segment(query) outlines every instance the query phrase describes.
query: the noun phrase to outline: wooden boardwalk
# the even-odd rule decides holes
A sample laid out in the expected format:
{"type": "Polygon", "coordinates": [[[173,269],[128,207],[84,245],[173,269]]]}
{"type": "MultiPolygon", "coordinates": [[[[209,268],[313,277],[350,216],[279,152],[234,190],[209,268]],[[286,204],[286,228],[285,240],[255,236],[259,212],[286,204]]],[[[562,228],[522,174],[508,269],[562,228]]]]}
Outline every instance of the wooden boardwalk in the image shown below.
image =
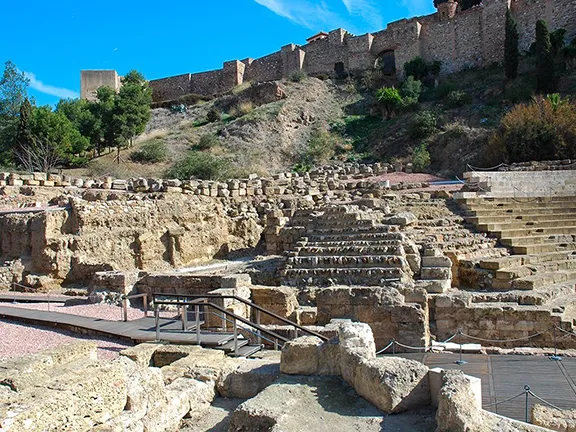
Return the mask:
{"type": "MultiPolygon", "coordinates": [[[[529,385],[533,393],[550,403],[562,409],[576,409],[576,358],[564,358],[561,362],[553,361],[543,356],[524,356],[520,355],[510,356],[496,355],[466,354],[462,357],[468,363],[460,366],[453,363],[459,358],[458,354],[442,353],[437,354],[428,353],[424,354],[398,354],[403,357],[421,361],[431,368],[458,369],[469,375],[482,379],[482,396],[484,408],[504,416],[524,421],[526,399],[524,394],[514,400],[493,406],[497,402],[513,397],[524,392],[524,386],[529,385]]],[[[529,410],[538,401],[530,395],[529,400],[529,410]]]]}
{"type": "Polygon", "coordinates": [[[10,303],[15,301],[18,303],[47,303],[48,301],[52,303],[64,303],[69,300],[86,300],[86,297],[78,297],[59,295],[50,296],[44,295],[25,295],[17,293],[5,293],[0,294],[0,303],[10,303]]]}
{"type": "MultiPolygon", "coordinates": [[[[120,321],[112,321],[56,312],[41,311],[0,305],[0,319],[22,322],[29,324],[60,328],[80,333],[117,338],[138,343],[156,340],[155,321],[154,317],[148,317],[126,322],[120,321]]],[[[188,332],[182,332],[182,322],[178,319],[160,318],[161,341],[182,344],[197,344],[193,323],[190,323],[188,332]]],[[[233,333],[201,332],[201,343],[205,346],[219,346],[233,339],[233,333]]]]}

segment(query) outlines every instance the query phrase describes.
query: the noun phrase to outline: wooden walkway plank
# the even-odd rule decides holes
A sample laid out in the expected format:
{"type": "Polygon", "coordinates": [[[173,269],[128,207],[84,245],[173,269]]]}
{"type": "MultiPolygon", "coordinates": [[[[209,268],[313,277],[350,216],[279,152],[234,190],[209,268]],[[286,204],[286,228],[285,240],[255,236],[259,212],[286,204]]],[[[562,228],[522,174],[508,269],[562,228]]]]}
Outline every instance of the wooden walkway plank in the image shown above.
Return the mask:
{"type": "MultiPolygon", "coordinates": [[[[28,323],[68,329],[73,331],[78,329],[102,335],[129,340],[136,343],[156,340],[155,319],[151,317],[126,322],[120,321],[112,321],[56,312],[41,311],[0,305],[0,318],[28,323]]],[[[160,318],[160,325],[162,329],[161,340],[181,344],[197,344],[196,331],[182,332],[181,321],[176,319],[160,318]]],[[[202,345],[211,346],[217,346],[225,343],[234,337],[232,333],[201,332],[201,339],[202,345]]]]}

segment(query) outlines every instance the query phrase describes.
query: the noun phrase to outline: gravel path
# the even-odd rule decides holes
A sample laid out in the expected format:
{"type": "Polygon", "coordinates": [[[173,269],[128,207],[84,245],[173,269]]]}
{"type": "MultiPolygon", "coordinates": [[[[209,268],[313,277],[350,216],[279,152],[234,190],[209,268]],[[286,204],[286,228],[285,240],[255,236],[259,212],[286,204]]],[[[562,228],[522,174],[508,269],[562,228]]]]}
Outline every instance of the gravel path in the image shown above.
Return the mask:
{"type": "Polygon", "coordinates": [[[59,346],[80,341],[94,341],[98,347],[98,357],[101,359],[113,359],[118,356],[118,352],[132,345],[127,343],[110,339],[83,336],[67,331],[33,326],[2,320],[0,320],[0,359],[19,357],[24,355],[37,353],[48,349],[52,349],[59,346]]]}
{"type": "MultiPolygon", "coordinates": [[[[68,331],[18,323],[6,320],[0,320],[0,359],[17,357],[42,351],[66,344],[73,343],[79,340],[90,340],[96,342],[98,346],[98,356],[102,359],[112,359],[117,357],[119,351],[131,345],[123,341],[111,339],[86,336],[68,331]]],[[[50,311],[115,321],[119,321],[123,319],[121,307],[103,304],[104,305],[93,304],[66,306],[61,303],[51,303],[50,311]]],[[[48,311],[48,303],[12,303],[4,302],[2,306],[48,311]]],[[[128,307],[128,320],[143,318],[143,311],[136,308],[128,307]]]]}
{"type": "MultiPolygon", "coordinates": [[[[61,303],[50,303],[50,311],[94,318],[98,318],[113,321],[119,321],[123,320],[123,315],[122,308],[117,306],[104,304],[91,304],[67,306],[61,303]]],[[[48,303],[2,303],[2,306],[22,308],[26,309],[48,311],[48,303]]],[[[143,311],[129,306],[128,311],[128,320],[141,319],[144,315],[143,311]]]]}

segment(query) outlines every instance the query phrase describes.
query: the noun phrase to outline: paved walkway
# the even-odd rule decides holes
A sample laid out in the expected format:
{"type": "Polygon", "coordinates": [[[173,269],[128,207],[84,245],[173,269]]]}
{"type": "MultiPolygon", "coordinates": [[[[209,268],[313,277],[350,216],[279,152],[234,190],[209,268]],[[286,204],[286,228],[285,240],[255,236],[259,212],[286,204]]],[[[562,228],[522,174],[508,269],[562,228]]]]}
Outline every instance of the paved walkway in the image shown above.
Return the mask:
{"type": "MultiPolygon", "coordinates": [[[[529,385],[533,393],[550,403],[562,409],[576,409],[576,358],[564,358],[561,362],[553,361],[544,356],[498,355],[464,354],[463,359],[468,362],[460,367],[453,362],[459,358],[458,354],[441,353],[439,354],[427,353],[425,354],[398,354],[404,357],[409,358],[423,362],[431,368],[458,369],[469,375],[481,378],[482,382],[482,395],[484,408],[502,415],[523,421],[525,420],[526,399],[524,394],[514,400],[496,405],[492,404],[508,399],[524,392],[524,386],[529,385]]],[[[529,410],[538,401],[530,395],[529,400],[529,410]]]]}

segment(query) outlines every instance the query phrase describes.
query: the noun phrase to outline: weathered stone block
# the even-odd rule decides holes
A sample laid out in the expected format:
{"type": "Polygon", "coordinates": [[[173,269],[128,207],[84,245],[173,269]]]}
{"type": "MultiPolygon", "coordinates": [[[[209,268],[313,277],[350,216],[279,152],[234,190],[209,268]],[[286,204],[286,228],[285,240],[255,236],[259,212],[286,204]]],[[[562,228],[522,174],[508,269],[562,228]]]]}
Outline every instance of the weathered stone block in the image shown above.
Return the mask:
{"type": "Polygon", "coordinates": [[[281,364],[281,369],[282,373],[298,375],[314,375],[318,373],[319,367],[319,347],[323,344],[320,338],[312,336],[304,336],[285,343],[282,351],[281,364]]]}

